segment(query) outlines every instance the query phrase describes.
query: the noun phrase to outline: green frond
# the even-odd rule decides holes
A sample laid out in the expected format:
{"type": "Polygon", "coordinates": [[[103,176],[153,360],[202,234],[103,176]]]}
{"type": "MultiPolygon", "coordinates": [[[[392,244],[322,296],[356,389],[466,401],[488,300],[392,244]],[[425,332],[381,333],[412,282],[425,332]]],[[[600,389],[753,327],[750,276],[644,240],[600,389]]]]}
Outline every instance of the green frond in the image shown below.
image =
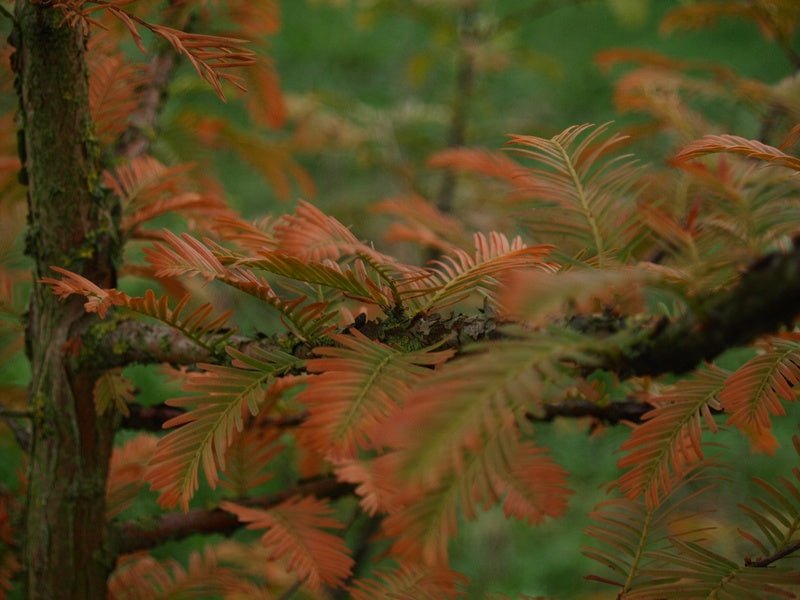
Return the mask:
{"type": "Polygon", "coordinates": [[[354,458],[359,448],[374,447],[372,436],[380,437],[380,428],[398,408],[397,403],[417,380],[430,373],[429,368],[441,364],[453,355],[452,351],[433,352],[429,349],[404,352],[370,339],[354,329],[348,334],[330,334],[337,347],[317,347],[313,353],[322,358],[311,358],[306,363],[307,371],[318,374],[310,379],[305,390],[297,397],[297,401],[308,406],[310,415],[297,432],[301,443],[334,460],[354,458]]]}
{"type": "Polygon", "coordinates": [[[701,463],[694,466],[690,473],[672,477],[669,488],[656,506],[648,506],[644,499],[613,498],[602,502],[589,514],[592,523],[584,532],[596,541],[592,546],[583,546],[583,554],[609,569],[612,574],[604,576],[590,575],[586,578],[619,587],[621,597],[644,581],[642,570],[653,564],[648,552],[668,548],[670,536],[686,540],[701,539],[705,529],[694,525],[698,517],[703,516],[691,507],[692,502],[709,491],[716,483],[707,463],[701,463]]]}
{"type": "MultiPolygon", "coordinates": [[[[740,529],[740,535],[755,545],[763,558],[777,555],[800,542],[800,469],[794,468],[790,477],[780,476],[774,484],[760,478],[754,478],[755,482],[762,490],[761,498],[756,498],[754,506],[738,505],[753,522],[760,532],[760,537],[740,529]]],[[[795,450],[800,457],[800,436],[794,435],[793,440],[795,450]]]]}
{"type": "Polygon", "coordinates": [[[529,176],[535,180],[524,196],[522,217],[541,241],[555,244],[559,251],[574,256],[581,255],[583,259],[595,258],[601,264],[609,257],[626,258],[634,239],[637,220],[634,197],[638,178],[634,162],[625,156],[613,158],[606,156],[625,138],[616,134],[603,140],[609,125],[594,126],[586,124],[572,127],[549,139],[532,136],[512,136],[509,142],[514,151],[543,165],[529,171],[529,176]]]}
{"type": "Polygon", "coordinates": [[[655,507],[668,492],[674,475],[679,476],[690,467],[703,459],[701,436],[704,423],[713,431],[717,430],[710,409],[719,409],[718,396],[728,376],[728,372],[712,365],[698,373],[694,378],[680,381],[671,390],[649,401],[655,407],[643,416],[643,423],[635,427],[630,437],[621,446],[628,454],[618,462],[618,467],[629,470],[619,478],[617,483],[621,491],[632,501],[644,495],[647,507],[655,507]]]}
{"type": "Polygon", "coordinates": [[[632,600],[649,600],[653,598],[717,598],[721,600],[764,600],[784,598],[797,598],[797,591],[800,583],[796,569],[776,567],[768,568],[752,567],[737,563],[709,549],[700,543],[670,538],[671,549],[651,552],[648,556],[657,564],[641,571],[647,581],[636,589],[630,591],[626,597],[632,600]]]}
{"type": "Polygon", "coordinates": [[[481,293],[491,298],[498,287],[497,277],[510,271],[533,268],[546,269],[552,268],[543,261],[553,248],[545,245],[526,247],[518,237],[511,241],[501,233],[492,232],[487,236],[481,233],[474,235],[475,249],[474,256],[460,250],[435,262],[435,266],[429,270],[428,278],[416,273],[407,278],[400,292],[405,298],[416,298],[415,314],[419,314],[442,309],[462,300],[472,293],[481,293]]]}
{"type": "Polygon", "coordinates": [[[250,356],[228,347],[227,352],[234,360],[232,366],[200,365],[203,371],[187,373],[183,389],[198,395],[169,400],[169,405],[187,408],[187,412],[165,423],[165,427],[179,427],[161,439],[147,476],[152,488],[160,492],[159,504],[170,507],[180,502],[185,511],[199,484],[198,476],[201,466],[209,484],[213,489],[218,481],[218,470],[225,470],[225,454],[237,431],[242,432],[246,412],[255,415],[265,408],[265,402],[270,402],[269,388],[279,376],[300,365],[302,361],[279,350],[254,349],[250,356]]]}

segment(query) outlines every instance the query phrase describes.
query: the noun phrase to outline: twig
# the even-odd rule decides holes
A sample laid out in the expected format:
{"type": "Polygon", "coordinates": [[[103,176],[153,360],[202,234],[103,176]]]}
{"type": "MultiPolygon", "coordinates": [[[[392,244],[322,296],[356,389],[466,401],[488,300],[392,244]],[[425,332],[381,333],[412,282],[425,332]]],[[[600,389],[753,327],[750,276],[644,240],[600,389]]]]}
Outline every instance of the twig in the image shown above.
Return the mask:
{"type": "Polygon", "coordinates": [[[779,560],[788,556],[800,550],[800,539],[792,544],[790,544],[774,554],[756,561],[745,560],[746,566],[764,568],[779,560]]]}
{"type": "MultiPolygon", "coordinates": [[[[231,535],[242,526],[235,515],[219,509],[206,510],[197,509],[182,513],[168,513],[157,518],[151,527],[135,522],[121,523],[116,529],[117,549],[120,554],[129,553],[151,548],[173,540],[181,539],[194,534],[214,534],[231,535]]],[[[353,485],[337,481],[334,477],[325,477],[304,482],[274,495],[243,501],[245,505],[261,508],[271,508],[295,496],[315,496],[319,498],[335,499],[350,494],[355,490],[353,485]]]]}
{"type": "MultiPolygon", "coordinates": [[[[129,407],[129,415],[123,418],[121,427],[128,429],[158,431],[162,429],[165,422],[184,413],[183,409],[162,404],[154,406],[143,406],[132,403],[129,407]]],[[[295,414],[259,417],[257,422],[260,427],[272,427],[280,429],[286,429],[299,426],[308,418],[308,412],[302,411],[295,414]]]]}

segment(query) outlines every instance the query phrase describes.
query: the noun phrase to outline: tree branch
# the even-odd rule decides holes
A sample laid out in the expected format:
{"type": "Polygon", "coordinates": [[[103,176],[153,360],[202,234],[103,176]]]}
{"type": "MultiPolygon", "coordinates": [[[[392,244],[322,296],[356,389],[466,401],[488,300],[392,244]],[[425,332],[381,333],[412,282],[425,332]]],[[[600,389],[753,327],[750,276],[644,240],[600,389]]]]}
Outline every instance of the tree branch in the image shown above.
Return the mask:
{"type": "Polygon", "coordinates": [[[779,560],[788,556],[800,550],[800,539],[792,544],[789,545],[769,556],[756,561],[745,560],[746,566],[747,566],[764,568],[779,560]]]}
{"type": "Polygon", "coordinates": [[[81,334],[87,359],[98,369],[107,369],[134,364],[152,364],[167,363],[177,365],[189,365],[212,360],[213,356],[204,348],[200,346],[176,329],[159,323],[151,323],[136,319],[118,319],[111,328],[103,321],[92,319],[81,334]]]}
{"type": "MultiPolygon", "coordinates": [[[[129,407],[129,415],[123,418],[121,427],[131,429],[158,431],[162,430],[165,422],[184,413],[183,409],[162,404],[154,406],[143,406],[132,403],[129,407]]],[[[302,411],[295,414],[268,416],[258,416],[258,427],[272,427],[280,429],[286,429],[299,426],[308,418],[308,412],[302,411]]]]}
{"type": "Polygon", "coordinates": [[[633,344],[620,347],[601,355],[599,367],[616,372],[623,378],[638,375],[658,375],[670,372],[678,374],[690,371],[703,361],[710,361],[727,349],[746,344],[765,334],[775,332],[783,326],[790,326],[800,311],[800,238],[796,238],[789,253],[770,253],[751,266],[736,284],[725,290],[708,294],[695,300],[685,314],[673,321],[662,318],[651,331],[645,330],[633,344]]]}
{"type": "MultiPolygon", "coordinates": [[[[196,534],[220,534],[229,536],[242,526],[235,515],[219,509],[206,510],[195,509],[184,513],[169,513],[156,518],[153,524],[149,526],[134,522],[121,523],[116,528],[117,547],[119,554],[130,553],[155,547],[167,542],[184,538],[196,534]]],[[[355,490],[353,485],[337,481],[334,477],[326,477],[305,482],[276,494],[256,499],[241,501],[244,505],[260,508],[271,508],[295,496],[304,496],[311,495],[321,498],[335,499],[350,494],[355,490]]]]}
{"type": "MultiPolygon", "coordinates": [[[[791,323],[800,312],[800,237],[788,253],[773,252],[752,265],[735,284],[727,289],[696,298],[684,314],[675,320],[663,319],[649,326],[637,325],[627,331],[616,333],[623,341],[615,347],[595,352],[596,359],[581,367],[587,373],[599,368],[615,372],[622,377],[688,372],[704,361],[711,360],[727,349],[747,344],[762,335],[774,332],[791,323]]],[[[89,326],[83,339],[92,338],[91,360],[97,368],[106,369],[133,363],[149,364],[154,363],[193,364],[214,359],[208,352],[168,326],[127,319],[109,332],[101,321],[89,326]]],[[[499,337],[496,318],[490,315],[454,315],[447,317],[435,314],[413,319],[403,329],[378,321],[369,321],[357,327],[367,337],[387,343],[412,342],[426,346],[446,340],[442,347],[459,348],[466,343],[499,337]]],[[[229,341],[244,352],[250,344],[271,345],[273,340],[237,337],[229,341]]],[[[296,351],[306,356],[311,348],[300,343],[296,351]]],[[[587,319],[577,320],[569,326],[580,330],[587,319]]]]}

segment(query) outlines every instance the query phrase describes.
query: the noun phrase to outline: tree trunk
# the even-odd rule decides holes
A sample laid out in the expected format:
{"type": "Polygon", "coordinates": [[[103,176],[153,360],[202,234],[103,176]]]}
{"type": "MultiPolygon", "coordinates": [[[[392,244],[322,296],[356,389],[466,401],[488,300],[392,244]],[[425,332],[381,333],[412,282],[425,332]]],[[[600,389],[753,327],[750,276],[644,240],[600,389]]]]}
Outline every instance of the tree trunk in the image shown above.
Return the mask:
{"type": "Polygon", "coordinates": [[[114,262],[118,252],[118,208],[111,196],[103,193],[100,175],[100,157],[89,111],[87,70],[85,58],[86,37],[79,27],[69,27],[59,11],[27,0],[16,0],[17,25],[12,40],[17,50],[12,60],[16,73],[21,116],[20,155],[23,165],[22,179],[28,182],[29,224],[27,252],[35,260],[34,282],[27,328],[27,350],[32,366],[30,401],[34,414],[30,462],[25,547],[27,598],[94,599],[106,597],[106,578],[114,562],[107,545],[104,516],[104,492],[113,437],[111,416],[97,417],[93,404],[93,389],[98,373],[80,359],[79,342],[73,335],[85,315],[80,300],[61,302],[37,279],[52,275],[48,267],[57,264],[83,275],[103,286],[114,287],[116,278],[114,262]]]}

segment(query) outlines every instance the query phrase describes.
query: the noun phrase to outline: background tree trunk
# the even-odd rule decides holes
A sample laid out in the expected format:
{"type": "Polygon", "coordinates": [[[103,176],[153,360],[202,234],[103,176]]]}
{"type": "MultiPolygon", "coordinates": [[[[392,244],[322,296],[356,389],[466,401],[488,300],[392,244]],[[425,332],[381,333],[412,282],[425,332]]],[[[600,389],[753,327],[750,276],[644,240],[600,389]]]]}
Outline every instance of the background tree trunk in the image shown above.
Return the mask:
{"type": "MultiPolygon", "coordinates": [[[[79,359],[79,341],[72,336],[79,321],[86,318],[80,300],[59,301],[46,286],[34,283],[27,328],[27,350],[32,366],[30,401],[34,413],[29,475],[25,559],[27,570],[27,594],[29,598],[94,599],[106,597],[106,578],[113,564],[113,555],[106,546],[104,519],[104,492],[114,429],[110,416],[96,417],[92,394],[97,372],[79,359]]],[[[22,177],[28,181],[29,225],[27,252],[35,261],[34,278],[50,276],[49,266],[57,264],[83,275],[107,288],[116,285],[114,261],[118,252],[118,208],[101,187],[100,159],[89,110],[87,70],[85,58],[86,35],[79,29],[64,24],[61,12],[26,0],[17,0],[14,62],[21,111],[20,154],[23,165],[22,177]]]]}

